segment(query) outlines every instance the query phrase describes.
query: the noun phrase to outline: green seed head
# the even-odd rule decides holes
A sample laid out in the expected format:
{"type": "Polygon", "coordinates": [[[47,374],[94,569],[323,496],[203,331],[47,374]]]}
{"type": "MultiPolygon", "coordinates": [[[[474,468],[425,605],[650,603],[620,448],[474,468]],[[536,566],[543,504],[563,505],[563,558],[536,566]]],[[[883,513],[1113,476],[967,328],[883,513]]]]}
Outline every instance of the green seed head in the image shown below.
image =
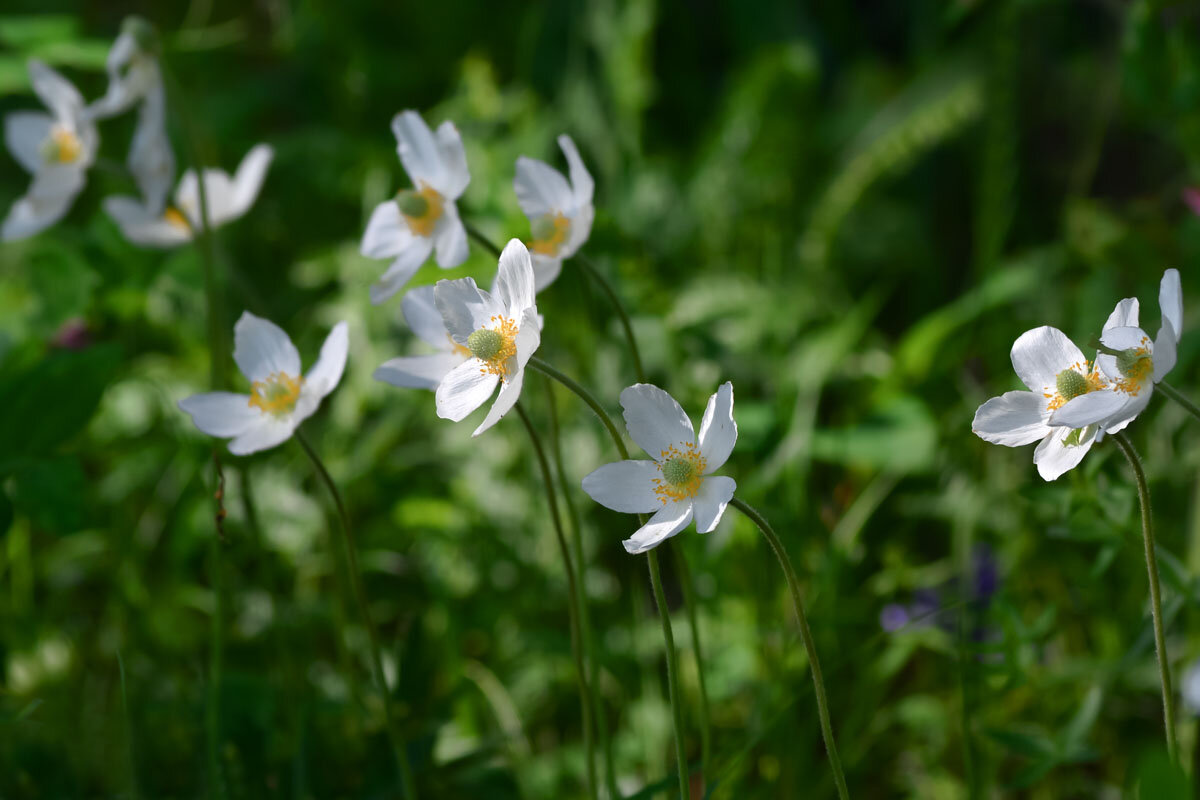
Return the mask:
{"type": "Polygon", "coordinates": [[[406,216],[414,218],[422,218],[428,213],[429,205],[427,199],[416,192],[412,190],[401,190],[396,197],[396,201],[402,213],[406,216]]]}
{"type": "Polygon", "coordinates": [[[494,358],[501,350],[504,344],[502,335],[494,330],[486,329],[479,329],[470,334],[467,341],[467,346],[473,356],[485,361],[494,358]]]}
{"type": "Polygon", "coordinates": [[[531,230],[534,241],[551,241],[555,236],[557,231],[555,223],[555,217],[551,215],[544,215],[531,222],[531,230]]]}
{"type": "Polygon", "coordinates": [[[674,457],[663,463],[661,468],[663,477],[671,486],[680,486],[689,482],[695,475],[696,469],[694,464],[691,460],[681,457],[674,457]]]}
{"type": "Polygon", "coordinates": [[[1058,393],[1067,400],[1072,399],[1088,392],[1089,388],[1087,378],[1073,369],[1066,369],[1057,374],[1056,385],[1058,393]]]}
{"type": "Polygon", "coordinates": [[[1146,351],[1142,349],[1129,349],[1121,352],[1116,358],[1118,370],[1127,378],[1141,379],[1145,376],[1151,361],[1146,351]]]}

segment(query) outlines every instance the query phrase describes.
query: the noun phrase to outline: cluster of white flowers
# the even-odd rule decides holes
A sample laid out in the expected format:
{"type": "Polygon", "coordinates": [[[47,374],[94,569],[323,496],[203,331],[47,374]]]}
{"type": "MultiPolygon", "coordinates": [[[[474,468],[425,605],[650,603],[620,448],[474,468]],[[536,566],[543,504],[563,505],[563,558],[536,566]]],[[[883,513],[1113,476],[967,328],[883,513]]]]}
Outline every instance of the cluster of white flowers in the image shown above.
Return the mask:
{"type": "Polygon", "coordinates": [[[268,145],[259,144],[249,152],[233,177],[218,169],[204,169],[202,186],[194,170],[185,171],[170,203],[168,197],[175,172],[175,161],[166,129],[166,95],[160,63],[153,51],[154,33],[143,23],[132,19],[111,47],[106,63],[108,85],[105,94],[89,106],[75,86],[46,64],[32,59],[28,66],[33,89],[50,112],[14,112],[5,117],[5,140],[15,159],[33,176],[28,192],[14,203],[0,228],[0,239],[11,240],[29,237],[55,224],[68,213],[77,195],[84,189],[88,170],[95,164],[100,142],[96,123],[138,107],[138,119],[127,158],[128,170],[139,191],[140,197],[114,196],[104,199],[103,207],[133,244],[164,249],[186,243],[202,228],[205,217],[212,228],[243,216],[257,197],[274,153],[268,145]]]}
{"type": "Polygon", "coordinates": [[[1138,325],[1139,305],[1137,298],[1127,298],[1119,302],[1104,325],[1095,359],[1089,360],[1064,333],[1048,325],[1025,332],[1015,342],[1010,355],[1014,369],[1029,391],[1012,391],[986,401],[977,411],[971,428],[978,436],[990,442],[1015,447],[1041,440],[1033,456],[1040,475],[1047,481],[1054,480],[1080,463],[1093,444],[1102,440],[1104,434],[1120,432],[1145,409],[1155,388],[1176,364],[1176,348],[1182,332],[1182,301],[1180,275],[1176,269],[1167,269],[1161,280],[1159,297],[1162,325],[1153,341],[1138,325]]]}

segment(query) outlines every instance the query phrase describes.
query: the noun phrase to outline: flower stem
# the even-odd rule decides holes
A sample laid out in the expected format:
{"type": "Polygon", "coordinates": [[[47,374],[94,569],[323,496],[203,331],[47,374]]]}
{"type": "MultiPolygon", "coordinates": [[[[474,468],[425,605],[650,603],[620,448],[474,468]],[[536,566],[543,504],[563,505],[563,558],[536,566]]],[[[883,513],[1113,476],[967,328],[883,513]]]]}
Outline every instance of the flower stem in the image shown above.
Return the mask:
{"type": "Polygon", "coordinates": [[[782,568],[790,590],[804,645],[806,649],[812,675],[821,729],[839,797],[846,800],[849,796],[831,725],[825,686],[812,634],[804,611],[799,582],[791,562],[781,541],[765,518],[754,508],[735,496],[729,502],[758,526],[774,552],[782,568]]]}
{"type": "Polygon", "coordinates": [[[608,298],[614,310],[620,319],[633,363],[635,372],[638,382],[646,382],[643,366],[630,319],[613,287],[600,270],[587,257],[577,253],[573,258],[583,267],[585,272],[599,285],[608,298]]]}
{"type": "Polygon", "coordinates": [[[553,478],[545,452],[535,428],[524,409],[518,401],[515,408],[531,440],[542,475],[552,520],[563,560],[568,584],[568,604],[572,652],[579,683],[582,725],[586,759],[588,794],[593,800],[597,799],[595,760],[591,729],[591,699],[580,641],[579,616],[580,599],[575,574],[558,507],[553,478]]]}
{"type": "Polygon", "coordinates": [[[1194,416],[1200,419],[1200,407],[1191,401],[1176,389],[1165,382],[1159,382],[1156,387],[1174,401],[1179,404],[1194,416]]]}
{"type": "Polygon", "coordinates": [[[347,512],[341,495],[329,473],[301,429],[296,428],[295,437],[312,463],[315,470],[333,498],[343,533],[342,544],[355,599],[368,634],[373,671],[383,701],[387,728],[396,756],[405,798],[415,800],[417,796],[410,766],[404,744],[397,730],[382,660],[378,634],[371,617],[347,512]]]}
{"type": "Polygon", "coordinates": [[[704,675],[703,660],[694,583],[682,545],[677,542],[672,542],[672,551],[676,560],[676,565],[692,636],[693,653],[696,664],[700,701],[698,710],[701,729],[701,775],[706,777],[711,755],[711,739],[707,689],[704,675]]]}
{"type": "Polygon", "coordinates": [[[528,365],[558,382],[581,398],[597,415],[606,428],[615,445],[622,459],[629,459],[628,451],[617,428],[601,404],[590,392],[568,376],[546,362],[533,355],[529,360],[528,365]]]}
{"type": "Polygon", "coordinates": [[[656,550],[652,549],[647,552],[648,566],[652,586],[661,621],[666,654],[668,686],[674,726],[678,778],[680,787],[680,797],[684,800],[690,798],[687,760],[683,737],[683,724],[680,710],[681,702],[678,684],[678,667],[669,610],[664,593],[656,550]]]}
{"type": "Polygon", "coordinates": [[[462,220],[464,227],[469,237],[473,239],[491,253],[498,259],[501,254],[501,249],[496,245],[484,234],[470,223],[465,220],[462,220]]]}
{"type": "Polygon", "coordinates": [[[1142,463],[1132,444],[1122,431],[1110,435],[1128,461],[1134,474],[1140,506],[1144,548],[1148,574],[1153,626],[1163,701],[1166,741],[1169,758],[1175,762],[1177,749],[1172,688],[1162,620],[1161,594],[1153,531],[1153,520],[1150,496],[1142,463]]]}

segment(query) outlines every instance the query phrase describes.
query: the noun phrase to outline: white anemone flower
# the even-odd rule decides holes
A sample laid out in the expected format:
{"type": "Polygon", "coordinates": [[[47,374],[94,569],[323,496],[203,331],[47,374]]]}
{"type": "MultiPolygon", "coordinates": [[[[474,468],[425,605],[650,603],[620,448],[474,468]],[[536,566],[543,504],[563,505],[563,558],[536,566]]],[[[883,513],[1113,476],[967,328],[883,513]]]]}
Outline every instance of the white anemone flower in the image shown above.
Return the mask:
{"type": "Polygon", "coordinates": [[[465,348],[471,356],[447,372],[437,385],[435,397],[438,417],[458,422],[485,403],[499,384],[500,390],[486,417],[472,435],[477,436],[491,427],[517,403],[522,386],[525,366],[540,344],[540,325],[535,299],[533,271],[528,251],[522,242],[513,238],[500,255],[498,272],[492,293],[479,289],[473,279],[443,280],[436,283],[434,297],[446,331],[455,345],[465,348]]]}
{"type": "Polygon", "coordinates": [[[697,438],[689,416],[667,392],[651,384],[635,384],[622,391],[620,398],[628,433],[654,460],[625,460],[604,465],[583,478],[582,488],[598,503],[619,512],[644,514],[654,512],[651,519],[622,544],[631,555],[646,552],[685,529],[694,518],[698,532],[707,534],[716,528],[737,487],[733,478],[713,475],[726,461],[736,442],[737,426],[733,416],[733,385],[726,381],[709,399],[697,438]]]}
{"type": "Polygon", "coordinates": [[[337,386],[343,373],[348,351],[348,327],[345,321],[336,324],[323,344],[317,361],[306,375],[302,374],[300,356],[287,334],[273,323],[245,311],[235,326],[234,358],[243,375],[251,382],[251,393],[247,395],[221,391],[193,395],[178,403],[202,432],[219,438],[230,438],[229,451],[236,455],[246,455],[273,447],[289,439],[297,427],[317,410],[321,401],[337,386]]]}
{"type": "MultiPolygon", "coordinates": [[[[1102,439],[1105,426],[1090,423],[1076,427],[1051,426],[1050,421],[1053,414],[1078,397],[1094,394],[1112,393],[1112,387],[1096,365],[1086,359],[1078,347],[1062,332],[1050,326],[1044,326],[1026,332],[1017,339],[1011,350],[1011,364],[1029,391],[1011,391],[987,401],[977,410],[972,425],[973,432],[986,441],[1016,448],[1040,440],[1033,459],[1042,478],[1051,482],[1079,464],[1093,444],[1102,439]]],[[[1131,319],[1136,320],[1138,309],[1137,300],[1125,300],[1117,305],[1105,326],[1106,330],[1122,327],[1131,319]]]]}
{"type": "MultiPolygon", "coordinates": [[[[194,170],[188,170],[182,177],[174,193],[174,203],[157,212],[150,204],[151,198],[139,199],[127,196],[113,196],[105,199],[104,208],[119,226],[126,237],[136,245],[153,248],[171,248],[190,242],[203,225],[201,210],[199,184],[194,170]]],[[[232,177],[222,169],[208,168],[203,171],[209,225],[214,229],[244,215],[257,199],[274,154],[273,148],[266,144],[258,144],[249,151],[232,177]]]]}
{"type": "Polygon", "coordinates": [[[593,196],[595,183],[584,164],[572,139],[564,134],[556,139],[567,160],[570,177],[570,184],[560,172],[541,161],[522,156],[517,159],[514,186],[521,209],[530,220],[532,237],[529,243],[536,278],[535,289],[540,291],[553,282],[561,271],[562,261],[574,255],[588,239],[594,218],[593,196]]]}
{"type": "Polygon", "coordinates": [[[447,374],[473,356],[470,350],[452,339],[436,304],[434,286],[425,286],[407,291],[401,302],[404,318],[415,335],[436,350],[433,354],[393,358],[385,362],[373,372],[373,377],[377,380],[402,388],[419,388],[435,390],[447,374]]]}
{"type": "Polygon", "coordinates": [[[0,227],[0,238],[10,241],[31,236],[54,224],[66,214],[76,196],[84,188],[86,172],[93,162],[100,141],[95,125],[88,113],[82,96],[74,86],[57,72],[38,60],[29,60],[28,67],[33,89],[51,113],[23,111],[14,112],[5,116],[5,141],[14,158],[33,176],[28,192],[15,202],[0,227]]]}
{"type": "Polygon", "coordinates": [[[362,238],[360,250],[365,257],[393,260],[381,279],[369,289],[372,304],[382,303],[401,289],[436,248],[436,261],[442,268],[452,268],[464,263],[468,254],[467,234],[458,214],[456,202],[468,186],[470,178],[461,137],[452,122],[444,121],[434,134],[416,111],[407,110],[396,115],[392,121],[392,128],[397,140],[399,157],[413,185],[375,207],[362,238]]]}
{"type": "Polygon", "coordinates": [[[1176,269],[1167,269],[1161,279],[1159,298],[1162,324],[1153,342],[1138,324],[1136,314],[1123,326],[1106,328],[1100,339],[1102,350],[1095,361],[1114,391],[1075,399],[1053,414],[1050,424],[1072,427],[1098,424],[1112,431],[1120,430],[1138,416],[1148,405],[1156,384],[1160,383],[1175,365],[1177,358],[1177,346],[1182,334],[1183,314],[1180,275],[1176,269]]]}

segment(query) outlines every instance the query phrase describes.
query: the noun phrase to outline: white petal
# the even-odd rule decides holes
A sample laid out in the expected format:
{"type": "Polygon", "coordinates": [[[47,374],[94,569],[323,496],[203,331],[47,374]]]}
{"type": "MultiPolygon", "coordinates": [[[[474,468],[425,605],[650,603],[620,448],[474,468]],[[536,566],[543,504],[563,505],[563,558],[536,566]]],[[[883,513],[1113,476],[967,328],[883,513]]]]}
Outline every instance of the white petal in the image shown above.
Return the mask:
{"type": "Polygon", "coordinates": [[[261,381],[274,374],[282,372],[292,377],[301,376],[301,364],[299,354],[287,334],[273,322],[256,316],[247,311],[242,314],[235,326],[235,339],[234,358],[244,376],[251,382],[261,381]]]}
{"type": "Polygon", "coordinates": [[[669,447],[695,443],[695,437],[691,421],[680,406],[667,392],[652,384],[635,384],[623,390],[620,397],[628,432],[635,442],[653,458],[658,459],[669,447]]]}
{"type": "Polygon", "coordinates": [[[1104,331],[1101,337],[1101,342],[1108,347],[1117,350],[1122,350],[1146,347],[1150,342],[1148,335],[1140,328],[1131,326],[1114,328],[1104,331]]]}
{"type": "Polygon", "coordinates": [[[179,402],[179,407],[190,415],[197,428],[203,432],[212,436],[226,438],[238,436],[257,423],[263,415],[262,411],[249,405],[250,396],[225,392],[211,392],[191,396],[179,402]]]}
{"type": "Polygon", "coordinates": [[[655,462],[648,460],[625,460],[604,465],[585,476],[582,482],[582,488],[595,502],[615,511],[627,513],[650,513],[661,509],[663,502],[654,491],[655,487],[654,480],[661,479],[661,470],[655,462]]]}
{"type": "Polygon", "coordinates": [[[333,328],[323,344],[318,359],[305,378],[305,384],[317,394],[318,399],[326,396],[337,386],[343,373],[348,353],[348,324],[344,321],[340,321],[333,328]]]}
{"type": "Polygon", "coordinates": [[[1035,450],[1034,461],[1042,478],[1047,481],[1053,481],[1080,463],[1094,442],[1094,438],[1089,438],[1076,445],[1067,445],[1063,442],[1071,433],[1071,429],[1063,427],[1053,430],[1035,450]]]}
{"type": "Polygon", "coordinates": [[[443,209],[443,217],[438,221],[434,235],[435,237],[437,262],[440,267],[448,269],[461,265],[469,255],[469,246],[466,231],[457,213],[456,206],[451,202],[445,202],[443,209]]]}
{"type": "Polygon", "coordinates": [[[669,502],[664,506],[642,527],[629,539],[623,541],[624,548],[631,554],[644,553],[685,528],[693,517],[693,504],[689,501],[682,502],[669,502]]]}
{"type": "Polygon", "coordinates": [[[448,201],[453,201],[460,197],[469,184],[470,178],[464,147],[459,133],[455,125],[447,119],[438,128],[436,132],[437,145],[445,175],[443,187],[435,187],[448,201]]]}
{"type": "Polygon", "coordinates": [[[1153,355],[1153,364],[1154,368],[1153,377],[1154,384],[1160,382],[1175,366],[1177,358],[1177,344],[1179,338],[1170,320],[1164,315],[1163,323],[1154,344],[1153,355]]]}
{"type": "Polygon", "coordinates": [[[127,164],[145,200],[145,205],[150,213],[160,217],[165,210],[175,172],[175,161],[166,128],[165,93],[160,80],[148,93],[139,110],[137,123],[127,160],[127,164]]]}
{"type": "MultiPolygon", "coordinates": [[[[203,185],[209,225],[214,229],[234,217],[233,208],[235,193],[233,181],[222,169],[208,168],[203,171],[204,181],[203,185]]],[[[175,193],[175,204],[185,215],[196,231],[202,229],[204,220],[201,212],[199,183],[194,170],[188,170],[183,175],[175,193]]]]}
{"type": "Polygon", "coordinates": [[[235,455],[246,455],[274,447],[290,438],[296,428],[296,422],[292,417],[276,418],[269,414],[262,414],[260,420],[252,427],[230,442],[228,450],[235,455]]]}
{"type": "Polygon", "coordinates": [[[435,390],[448,373],[466,360],[463,356],[450,353],[440,353],[434,355],[394,358],[385,362],[373,372],[373,377],[377,380],[402,388],[414,388],[435,390]]]}
{"type": "Polygon", "coordinates": [[[402,312],[406,322],[412,331],[425,342],[442,351],[452,350],[452,345],[441,314],[436,305],[434,286],[429,285],[407,291],[401,301],[402,312]]]}
{"type": "Polygon", "coordinates": [[[501,384],[500,391],[484,420],[471,435],[478,436],[496,424],[518,401],[523,384],[524,370],[519,369],[514,374],[510,374],[501,384]]]}
{"type": "Polygon", "coordinates": [[[725,382],[709,399],[699,432],[698,441],[701,456],[706,460],[706,474],[712,474],[725,463],[736,442],[737,436],[737,426],[733,416],[733,391],[731,382],[725,382]]]}
{"type": "Polygon", "coordinates": [[[245,214],[253,204],[261,189],[268,169],[274,157],[273,147],[266,144],[258,144],[249,151],[239,165],[232,181],[233,193],[230,210],[231,218],[236,218],[245,214]]]}
{"type": "Polygon", "coordinates": [[[419,186],[423,182],[445,196],[443,190],[449,183],[446,177],[438,144],[428,126],[416,111],[407,110],[396,115],[392,121],[392,130],[397,139],[399,157],[414,186],[419,186]]]}
{"type": "Polygon", "coordinates": [[[1050,425],[1056,427],[1065,426],[1070,429],[1081,428],[1095,424],[1106,428],[1108,422],[1117,422],[1126,418],[1123,413],[1129,399],[1129,395],[1109,389],[1090,392],[1074,398],[1052,413],[1049,420],[1050,425]]]}
{"type": "Polygon", "coordinates": [[[705,478],[693,502],[694,515],[698,533],[710,533],[719,524],[727,505],[731,500],[736,489],[736,482],[731,478],[723,476],[714,476],[705,478]]]}
{"type": "Polygon", "coordinates": [[[1178,342],[1183,330],[1183,318],[1182,299],[1180,275],[1178,270],[1172,268],[1165,271],[1160,283],[1159,303],[1164,322],[1169,322],[1175,335],[1175,341],[1178,342]]]}
{"type": "Polygon", "coordinates": [[[42,112],[18,111],[5,116],[5,140],[8,148],[19,164],[32,174],[40,170],[44,162],[41,150],[43,144],[49,136],[54,120],[51,116],[42,112]]]}
{"type": "Polygon", "coordinates": [[[1139,302],[1136,298],[1127,298],[1120,301],[1110,315],[1102,330],[1106,331],[1112,328],[1121,327],[1138,326],[1139,302]]]}
{"type": "Polygon", "coordinates": [[[534,284],[535,292],[540,292],[556,280],[560,273],[563,262],[561,258],[556,258],[533,252],[531,256],[532,267],[534,274],[534,284]]]}
{"type": "Polygon", "coordinates": [[[33,88],[46,107],[50,109],[56,118],[61,121],[75,120],[80,116],[85,106],[82,96],[74,86],[57,72],[39,60],[31,59],[27,64],[33,88]]]}
{"type": "Polygon", "coordinates": [[[0,239],[8,241],[31,236],[55,224],[69,211],[77,194],[83,188],[84,180],[82,169],[57,167],[45,169],[36,175],[27,193],[14,203],[0,228],[0,239]]]}
{"type": "Polygon", "coordinates": [[[436,409],[439,417],[457,422],[462,420],[490,398],[499,380],[498,376],[482,369],[483,362],[475,358],[470,358],[449,372],[438,386],[436,392],[436,409]]]}
{"type": "Polygon", "coordinates": [[[132,243],[146,247],[163,248],[174,247],[190,241],[192,237],[191,229],[169,222],[163,215],[154,215],[141,203],[134,198],[123,196],[106,197],[103,204],[104,209],[120,228],[124,236],[132,243]]]}
{"type": "Polygon", "coordinates": [[[370,287],[370,299],[372,304],[377,305],[387,300],[403,288],[427,259],[432,249],[432,241],[425,237],[412,237],[406,249],[399,252],[380,279],[370,287]]]}
{"type": "Polygon", "coordinates": [[[370,258],[393,258],[408,248],[416,238],[403,218],[395,201],[387,200],[376,206],[371,215],[360,245],[360,254],[370,258]]]}
{"type": "Polygon", "coordinates": [[[519,240],[514,238],[507,243],[499,258],[499,266],[495,286],[495,297],[501,303],[509,317],[519,319],[527,308],[534,306],[535,298],[534,276],[530,256],[526,246],[519,240]]]}
{"type": "Polygon", "coordinates": [[[594,181],[586,168],[572,139],[566,133],[558,136],[557,141],[567,160],[574,198],[577,207],[591,204],[594,192],[594,181]]]}
{"type": "Polygon", "coordinates": [[[1055,386],[1058,373],[1070,367],[1083,364],[1086,360],[1081,352],[1068,337],[1056,328],[1044,326],[1026,332],[1017,339],[1012,348],[1011,359],[1015,370],[1025,385],[1033,392],[1041,392],[1047,387],[1055,386]]]}
{"type": "Polygon", "coordinates": [[[527,217],[534,220],[549,214],[572,210],[574,206],[574,196],[566,179],[563,175],[542,161],[522,156],[517,159],[514,186],[520,207],[527,217]]]}
{"type": "Polygon", "coordinates": [[[573,256],[586,242],[590,234],[594,216],[594,208],[589,204],[577,209],[571,217],[567,240],[560,249],[559,254],[564,259],[573,256]]]}
{"type": "Polygon", "coordinates": [[[439,280],[435,286],[435,303],[442,317],[446,330],[457,343],[465,346],[467,339],[476,329],[475,321],[481,309],[489,306],[491,301],[477,286],[473,278],[463,278],[452,280],[439,280]]]}
{"type": "Polygon", "coordinates": [[[1012,391],[988,400],[977,411],[972,424],[972,432],[986,441],[1012,447],[1021,446],[1045,437],[1050,432],[1044,417],[1047,400],[1038,392],[1012,391]]]}
{"type": "Polygon", "coordinates": [[[541,325],[541,319],[537,312],[536,306],[525,311],[524,315],[520,318],[518,331],[515,340],[516,352],[515,356],[517,369],[524,370],[528,362],[540,345],[541,325]]]}

